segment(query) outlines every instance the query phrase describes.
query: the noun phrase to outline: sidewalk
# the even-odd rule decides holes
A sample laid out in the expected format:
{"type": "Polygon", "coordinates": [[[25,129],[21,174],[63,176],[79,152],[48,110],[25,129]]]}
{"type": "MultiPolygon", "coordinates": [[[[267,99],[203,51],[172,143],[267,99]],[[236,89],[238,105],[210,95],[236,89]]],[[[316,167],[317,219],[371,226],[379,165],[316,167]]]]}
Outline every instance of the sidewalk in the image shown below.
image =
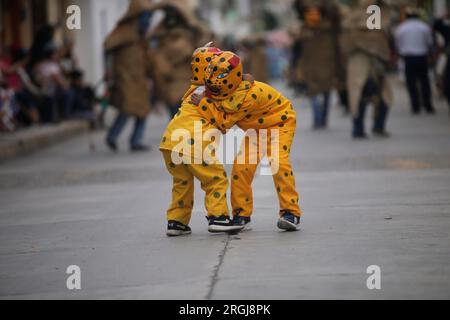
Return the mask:
{"type": "Polygon", "coordinates": [[[32,153],[41,149],[66,140],[79,134],[87,131],[89,127],[88,122],[83,120],[70,120],[54,125],[49,125],[38,127],[34,127],[11,133],[0,134],[0,161],[11,158],[32,153]]]}

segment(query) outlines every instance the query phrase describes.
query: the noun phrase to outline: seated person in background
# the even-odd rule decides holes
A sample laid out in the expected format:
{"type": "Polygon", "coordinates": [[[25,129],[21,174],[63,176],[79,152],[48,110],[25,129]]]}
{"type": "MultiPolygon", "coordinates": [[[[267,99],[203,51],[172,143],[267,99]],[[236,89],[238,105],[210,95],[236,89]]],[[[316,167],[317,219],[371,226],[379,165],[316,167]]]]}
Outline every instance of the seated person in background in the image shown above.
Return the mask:
{"type": "Polygon", "coordinates": [[[17,118],[21,125],[26,127],[31,125],[38,124],[40,120],[39,117],[38,105],[41,98],[41,89],[35,84],[34,84],[30,76],[26,70],[26,65],[29,59],[27,51],[23,49],[18,48],[12,51],[12,64],[7,72],[15,77],[14,85],[15,97],[19,109],[17,118]]]}
{"type": "Polygon", "coordinates": [[[0,68],[0,132],[11,132],[16,130],[17,126],[16,120],[15,118],[17,114],[17,110],[14,98],[14,93],[13,89],[8,87],[5,79],[0,68]]]}
{"type": "Polygon", "coordinates": [[[83,72],[79,70],[73,70],[70,75],[71,84],[69,89],[68,89],[65,101],[65,118],[76,118],[89,120],[91,124],[91,127],[96,127],[96,120],[94,111],[95,97],[95,93],[93,89],[85,85],[83,81],[83,72]]]}
{"type": "Polygon", "coordinates": [[[44,100],[40,109],[41,118],[42,122],[55,122],[61,120],[63,112],[62,110],[63,101],[69,87],[69,81],[65,78],[58,62],[58,56],[56,48],[50,46],[45,49],[44,59],[35,66],[34,71],[35,76],[43,92],[44,100]]]}

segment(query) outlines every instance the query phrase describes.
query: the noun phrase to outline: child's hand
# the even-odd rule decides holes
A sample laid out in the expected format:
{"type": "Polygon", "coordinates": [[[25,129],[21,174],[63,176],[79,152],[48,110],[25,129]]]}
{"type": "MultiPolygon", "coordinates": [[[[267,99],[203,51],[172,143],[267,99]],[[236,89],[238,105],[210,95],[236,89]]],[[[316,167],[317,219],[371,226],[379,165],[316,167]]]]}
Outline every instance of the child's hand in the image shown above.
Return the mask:
{"type": "Polygon", "coordinates": [[[200,93],[202,94],[197,93],[193,93],[195,94],[192,94],[190,99],[190,103],[195,105],[199,105],[201,101],[205,96],[205,93],[200,93]]]}
{"type": "Polygon", "coordinates": [[[251,83],[252,84],[254,84],[255,78],[254,79],[253,75],[249,74],[244,74],[243,78],[245,82],[246,81],[247,81],[251,83]]]}

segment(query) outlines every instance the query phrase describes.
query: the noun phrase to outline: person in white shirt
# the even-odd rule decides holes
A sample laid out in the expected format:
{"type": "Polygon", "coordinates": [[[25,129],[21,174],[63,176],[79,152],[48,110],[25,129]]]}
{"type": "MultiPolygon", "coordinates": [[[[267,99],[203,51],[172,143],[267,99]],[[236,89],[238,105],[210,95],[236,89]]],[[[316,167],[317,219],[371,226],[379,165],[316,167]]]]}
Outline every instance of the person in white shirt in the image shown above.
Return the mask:
{"type": "Polygon", "coordinates": [[[418,91],[417,82],[420,82],[422,102],[427,113],[431,114],[435,112],[432,102],[432,96],[429,76],[428,71],[428,57],[433,46],[433,35],[430,27],[419,19],[419,13],[417,9],[413,8],[407,8],[407,19],[399,25],[395,32],[395,40],[398,53],[402,57],[405,64],[405,74],[407,86],[411,102],[412,114],[419,114],[421,110],[421,105],[418,91]]]}
{"type": "Polygon", "coordinates": [[[44,123],[60,121],[64,116],[64,110],[63,102],[65,99],[70,83],[65,77],[59,65],[59,57],[57,48],[52,45],[50,45],[44,49],[43,60],[38,63],[34,66],[34,76],[42,91],[44,102],[42,102],[40,110],[41,120],[44,123]]]}

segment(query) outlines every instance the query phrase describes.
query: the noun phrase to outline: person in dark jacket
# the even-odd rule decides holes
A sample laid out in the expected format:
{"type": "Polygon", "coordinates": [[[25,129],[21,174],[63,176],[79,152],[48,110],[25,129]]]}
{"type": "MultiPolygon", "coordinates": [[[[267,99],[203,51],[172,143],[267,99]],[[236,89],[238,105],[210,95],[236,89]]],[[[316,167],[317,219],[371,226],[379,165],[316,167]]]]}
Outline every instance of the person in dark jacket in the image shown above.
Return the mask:
{"type": "Polygon", "coordinates": [[[444,71],[442,75],[442,85],[441,85],[443,93],[447,100],[449,108],[449,115],[450,113],[450,9],[446,15],[446,16],[442,18],[435,21],[433,27],[434,31],[442,36],[444,40],[444,54],[446,61],[444,71]]]}

